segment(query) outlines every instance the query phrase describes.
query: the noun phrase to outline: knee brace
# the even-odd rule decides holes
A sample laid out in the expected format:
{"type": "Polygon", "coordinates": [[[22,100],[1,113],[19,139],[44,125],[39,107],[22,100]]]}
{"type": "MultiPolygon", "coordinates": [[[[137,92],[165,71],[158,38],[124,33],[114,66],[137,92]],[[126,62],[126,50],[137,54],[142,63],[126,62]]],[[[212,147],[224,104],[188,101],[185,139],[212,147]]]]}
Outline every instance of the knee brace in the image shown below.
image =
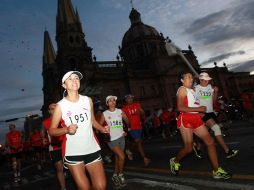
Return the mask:
{"type": "Polygon", "coordinates": [[[12,162],[13,171],[14,170],[18,169],[17,168],[17,162],[16,161],[12,162]]]}
{"type": "Polygon", "coordinates": [[[218,124],[216,124],[212,126],[211,129],[212,130],[213,130],[215,136],[223,135],[222,134],[221,130],[218,124]]]}

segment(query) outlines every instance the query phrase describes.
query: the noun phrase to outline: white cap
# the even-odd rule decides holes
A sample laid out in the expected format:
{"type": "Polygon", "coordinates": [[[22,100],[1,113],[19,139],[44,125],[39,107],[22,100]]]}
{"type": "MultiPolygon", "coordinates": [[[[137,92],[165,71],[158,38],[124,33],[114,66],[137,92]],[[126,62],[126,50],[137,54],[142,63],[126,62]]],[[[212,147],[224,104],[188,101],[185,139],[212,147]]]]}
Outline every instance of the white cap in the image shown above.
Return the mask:
{"type": "Polygon", "coordinates": [[[208,73],[204,72],[202,72],[201,74],[200,72],[199,79],[207,80],[211,80],[212,79],[209,75],[208,73]]]}
{"type": "Polygon", "coordinates": [[[109,99],[114,98],[112,99],[117,100],[117,97],[112,95],[110,95],[106,97],[106,103],[107,103],[109,99]]]}
{"type": "Polygon", "coordinates": [[[83,77],[83,75],[78,71],[71,71],[67,72],[63,77],[62,80],[62,84],[64,84],[65,80],[66,80],[73,74],[79,75],[78,76],[80,81],[83,77]]]}

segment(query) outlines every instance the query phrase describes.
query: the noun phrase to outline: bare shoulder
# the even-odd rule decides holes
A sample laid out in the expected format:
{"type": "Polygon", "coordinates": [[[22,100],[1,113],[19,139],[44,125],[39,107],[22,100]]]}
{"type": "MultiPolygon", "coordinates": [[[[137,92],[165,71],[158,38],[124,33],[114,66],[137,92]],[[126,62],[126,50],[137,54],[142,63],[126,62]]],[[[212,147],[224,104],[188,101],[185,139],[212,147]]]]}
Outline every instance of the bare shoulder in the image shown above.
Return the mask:
{"type": "Polygon", "coordinates": [[[185,96],[187,93],[187,91],[185,87],[181,86],[181,88],[180,86],[177,92],[177,96],[185,96]]]}
{"type": "Polygon", "coordinates": [[[56,106],[54,112],[61,112],[61,108],[59,104],[56,104],[56,106]]]}
{"type": "Polygon", "coordinates": [[[93,102],[92,98],[87,96],[88,99],[91,105],[93,104],[93,102]]]}

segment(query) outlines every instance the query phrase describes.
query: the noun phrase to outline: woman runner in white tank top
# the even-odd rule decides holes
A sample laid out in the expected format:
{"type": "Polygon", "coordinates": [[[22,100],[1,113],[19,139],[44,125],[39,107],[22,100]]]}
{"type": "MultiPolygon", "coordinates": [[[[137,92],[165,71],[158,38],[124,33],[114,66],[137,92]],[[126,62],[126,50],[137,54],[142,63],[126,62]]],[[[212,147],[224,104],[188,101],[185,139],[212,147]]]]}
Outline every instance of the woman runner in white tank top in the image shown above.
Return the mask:
{"type": "Polygon", "coordinates": [[[103,133],[108,133],[108,126],[104,127],[99,124],[94,118],[93,105],[91,98],[79,94],[78,91],[80,87],[80,80],[83,77],[81,73],[77,71],[69,71],[62,77],[62,85],[67,92],[67,96],[57,103],[57,105],[53,114],[52,121],[49,131],[49,135],[56,136],[65,135],[62,146],[64,163],[68,168],[79,190],[86,190],[91,188],[101,190],[106,190],[106,181],[105,174],[100,154],[100,147],[94,135],[92,127],[93,127],[103,133]],[[57,128],[59,122],[63,122],[63,128],[57,128]],[[91,181],[91,186],[85,171],[88,171],[91,181]]]}
{"type": "Polygon", "coordinates": [[[115,96],[110,95],[106,97],[106,105],[108,106],[108,110],[104,111],[100,121],[101,125],[102,124],[106,121],[107,124],[110,128],[110,142],[108,142],[108,145],[115,155],[115,168],[114,173],[112,177],[112,180],[116,188],[126,186],[126,181],[124,176],[123,173],[125,158],[124,150],[125,144],[125,138],[124,140],[125,133],[123,129],[123,119],[127,125],[129,125],[129,121],[127,116],[126,115],[121,109],[117,109],[116,107],[116,103],[117,97],[115,96]]]}

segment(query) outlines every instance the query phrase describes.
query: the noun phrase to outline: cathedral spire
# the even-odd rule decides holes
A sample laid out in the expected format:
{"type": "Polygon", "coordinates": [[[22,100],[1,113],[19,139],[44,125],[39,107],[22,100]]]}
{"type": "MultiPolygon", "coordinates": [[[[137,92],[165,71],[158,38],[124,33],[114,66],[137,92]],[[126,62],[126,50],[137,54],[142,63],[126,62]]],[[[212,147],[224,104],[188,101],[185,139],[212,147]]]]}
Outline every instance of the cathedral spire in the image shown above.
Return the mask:
{"type": "Polygon", "coordinates": [[[58,0],[58,10],[57,17],[59,22],[63,22],[67,24],[72,24],[78,22],[78,19],[76,14],[75,13],[74,9],[72,5],[71,0],[58,0]]]}
{"type": "Polygon", "coordinates": [[[45,30],[44,35],[44,45],[43,60],[43,64],[51,64],[55,63],[56,55],[54,48],[51,41],[50,36],[48,32],[48,31],[45,30]]]}

